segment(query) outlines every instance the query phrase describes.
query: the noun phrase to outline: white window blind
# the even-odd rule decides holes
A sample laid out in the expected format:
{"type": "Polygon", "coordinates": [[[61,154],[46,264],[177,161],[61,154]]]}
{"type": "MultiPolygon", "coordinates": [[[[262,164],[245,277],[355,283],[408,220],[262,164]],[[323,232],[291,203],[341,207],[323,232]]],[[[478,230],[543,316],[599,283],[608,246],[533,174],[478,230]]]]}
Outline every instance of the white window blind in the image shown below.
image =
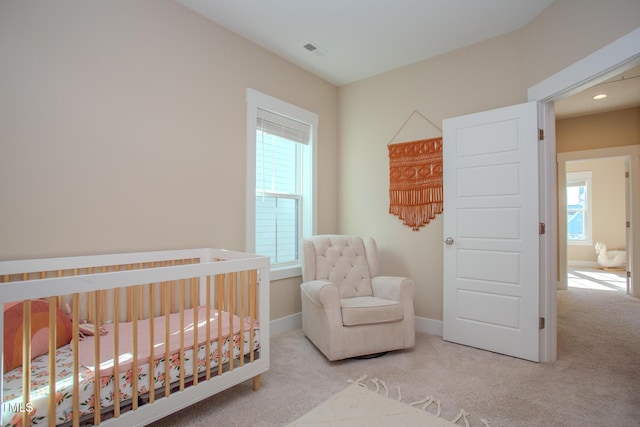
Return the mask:
{"type": "Polygon", "coordinates": [[[311,126],[278,114],[258,108],[256,128],[256,210],[255,249],[258,254],[270,256],[274,265],[298,261],[298,242],[302,234],[302,201],[304,196],[301,183],[302,161],[302,148],[309,144],[311,126]]]}

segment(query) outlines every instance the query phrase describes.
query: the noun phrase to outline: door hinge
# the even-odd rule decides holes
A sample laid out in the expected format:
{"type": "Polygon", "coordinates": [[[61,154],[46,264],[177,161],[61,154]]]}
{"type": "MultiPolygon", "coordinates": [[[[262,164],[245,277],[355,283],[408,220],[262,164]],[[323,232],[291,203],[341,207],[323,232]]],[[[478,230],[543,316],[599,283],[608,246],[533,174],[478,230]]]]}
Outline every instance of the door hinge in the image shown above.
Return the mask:
{"type": "Polygon", "coordinates": [[[630,221],[626,221],[626,228],[630,228],[630,221]]]}
{"type": "Polygon", "coordinates": [[[626,277],[629,278],[631,278],[631,271],[627,271],[626,277]]]}
{"type": "Polygon", "coordinates": [[[627,170],[625,173],[625,178],[629,178],[629,173],[627,170]]]}
{"type": "Polygon", "coordinates": [[[539,320],[539,329],[544,329],[545,327],[545,319],[544,317],[540,317],[539,320]]]}
{"type": "Polygon", "coordinates": [[[544,139],[544,130],[540,128],[538,130],[538,137],[539,141],[545,140],[544,139]]]}
{"type": "Polygon", "coordinates": [[[539,234],[541,235],[545,234],[546,230],[546,226],[545,223],[541,223],[543,222],[539,223],[539,234]]]}

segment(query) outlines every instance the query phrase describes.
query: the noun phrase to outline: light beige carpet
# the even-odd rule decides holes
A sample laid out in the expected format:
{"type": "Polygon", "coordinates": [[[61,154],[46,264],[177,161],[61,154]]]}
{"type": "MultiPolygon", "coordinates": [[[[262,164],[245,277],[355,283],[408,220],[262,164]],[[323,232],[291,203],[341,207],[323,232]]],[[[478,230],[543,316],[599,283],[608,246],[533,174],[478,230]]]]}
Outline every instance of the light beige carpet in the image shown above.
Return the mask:
{"type": "MultiPolygon", "coordinates": [[[[351,427],[356,426],[379,427],[395,426],[416,427],[449,427],[456,426],[455,422],[460,422],[469,427],[466,411],[462,410],[452,423],[440,417],[440,402],[428,396],[423,400],[408,404],[401,401],[402,398],[400,388],[396,388],[395,400],[389,396],[394,392],[389,390],[384,382],[375,378],[371,379],[371,389],[362,381],[367,377],[362,377],[356,381],[349,380],[352,384],[342,391],[337,393],[289,425],[289,427],[308,427],[312,426],[351,427]],[[428,412],[429,409],[436,413],[428,412]]],[[[484,426],[489,425],[486,421],[482,420],[484,426]]]]}

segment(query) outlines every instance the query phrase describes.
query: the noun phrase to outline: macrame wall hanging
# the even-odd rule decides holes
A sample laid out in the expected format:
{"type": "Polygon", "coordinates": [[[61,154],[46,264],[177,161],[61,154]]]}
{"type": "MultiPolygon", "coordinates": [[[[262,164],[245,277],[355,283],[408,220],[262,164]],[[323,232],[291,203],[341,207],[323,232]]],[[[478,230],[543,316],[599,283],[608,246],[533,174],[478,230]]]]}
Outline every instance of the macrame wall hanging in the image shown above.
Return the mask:
{"type": "MultiPolygon", "coordinates": [[[[421,227],[429,223],[435,216],[443,211],[443,176],[442,153],[442,137],[434,138],[388,145],[390,169],[390,177],[389,196],[390,202],[389,213],[398,216],[403,223],[416,231],[421,227]]],[[[439,130],[439,128],[432,123],[421,114],[415,111],[410,117],[417,113],[439,130]]]]}

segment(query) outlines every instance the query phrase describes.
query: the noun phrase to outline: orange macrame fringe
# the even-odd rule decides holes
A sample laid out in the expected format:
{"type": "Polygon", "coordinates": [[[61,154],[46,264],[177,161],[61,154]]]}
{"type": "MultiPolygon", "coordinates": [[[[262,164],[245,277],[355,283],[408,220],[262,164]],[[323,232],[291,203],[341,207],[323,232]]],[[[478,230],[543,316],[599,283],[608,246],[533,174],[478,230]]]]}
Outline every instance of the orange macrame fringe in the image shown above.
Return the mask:
{"type": "Polygon", "coordinates": [[[398,216],[402,223],[416,230],[429,223],[435,216],[443,211],[442,162],[442,138],[431,139],[391,145],[389,147],[390,169],[390,185],[389,194],[390,202],[389,213],[398,216]]]}

